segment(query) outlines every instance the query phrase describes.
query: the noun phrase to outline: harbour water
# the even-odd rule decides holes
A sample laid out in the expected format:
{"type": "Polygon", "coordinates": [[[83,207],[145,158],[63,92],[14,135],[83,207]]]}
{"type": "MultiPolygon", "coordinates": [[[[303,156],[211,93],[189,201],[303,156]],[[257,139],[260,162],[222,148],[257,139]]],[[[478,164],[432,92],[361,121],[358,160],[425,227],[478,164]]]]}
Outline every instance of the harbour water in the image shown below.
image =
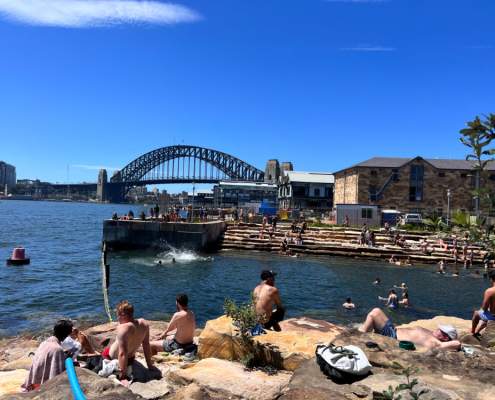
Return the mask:
{"type": "MultiPolygon", "coordinates": [[[[480,306],[482,290],[487,287],[487,281],[469,271],[462,271],[459,278],[437,275],[433,266],[398,267],[381,262],[348,258],[290,258],[264,253],[224,253],[203,255],[177,249],[164,249],[159,252],[125,252],[111,254],[108,259],[111,271],[110,301],[112,306],[122,299],[128,299],[135,304],[137,315],[152,319],[168,319],[175,309],[174,296],[179,292],[187,292],[200,325],[222,313],[223,300],[227,297],[240,301],[248,301],[251,289],[257,284],[261,269],[271,269],[278,272],[277,283],[289,317],[303,315],[345,324],[362,321],[369,309],[380,305],[378,295],[385,296],[390,287],[405,282],[409,285],[412,307],[394,312],[392,319],[402,322],[439,315],[450,315],[470,319],[472,310],[480,306]],[[350,296],[358,306],[355,311],[344,311],[340,305],[350,296]],[[371,283],[377,276],[381,278],[381,286],[375,286],[371,283]]],[[[63,317],[75,318],[85,324],[105,321],[101,283],[100,254],[102,220],[111,216],[114,211],[122,215],[132,209],[137,216],[143,207],[127,205],[22,201],[1,201],[0,207],[0,337],[26,333],[39,333],[51,327],[56,319],[63,317]],[[10,254],[12,247],[24,245],[32,264],[25,266],[6,266],[4,261],[10,254]]]]}

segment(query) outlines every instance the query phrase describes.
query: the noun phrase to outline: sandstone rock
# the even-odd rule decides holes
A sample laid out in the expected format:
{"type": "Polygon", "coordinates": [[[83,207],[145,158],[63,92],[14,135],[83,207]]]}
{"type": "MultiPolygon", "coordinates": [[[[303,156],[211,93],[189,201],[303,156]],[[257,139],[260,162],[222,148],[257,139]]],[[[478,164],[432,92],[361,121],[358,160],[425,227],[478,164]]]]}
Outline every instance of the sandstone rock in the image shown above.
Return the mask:
{"type": "Polygon", "coordinates": [[[346,396],[338,392],[322,389],[305,387],[299,388],[300,387],[290,389],[278,399],[280,400],[350,400],[346,396]]]}
{"type": "MultiPolygon", "coordinates": [[[[294,318],[281,322],[282,332],[267,331],[267,334],[254,337],[257,357],[261,359],[262,363],[269,364],[281,369],[294,370],[305,360],[314,356],[316,344],[329,342],[337,336],[344,329],[325,321],[315,320],[308,318],[294,318]]],[[[209,320],[199,338],[199,358],[205,358],[212,357],[230,360],[242,360],[246,355],[246,349],[238,336],[230,318],[223,316],[214,320],[209,320]]]]}
{"type": "Polygon", "coordinates": [[[168,383],[163,379],[161,380],[156,380],[145,383],[137,382],[130,385],[130,390],[135,394],[139,395],[145,399],[149,400],[158,399],[170,393],[171,389],[168,383]]]}
{"type": "MultiPolygon", "coordinates": [[[[378,398],[380,394],[390,386],[394,388],[407,381],[404,376],[394,374],[391,370],[375,367],[372,374],[360,381],[349,385],[341,384],[336,384],[326,377],[320,370],[314,359],[305,361],[295,372],[289,384],[288,391],[279,400],[326,399],[347,399],[352,400],[378,398]]],[[[480,382],[465,379],[453,380],[440,374],[432,374],[425,370],[414,377],[418,379],[419,383],[415,388],[416,393],[424,388],[429,392],[420,398],[427,400],[484,400],[495,396],[493,384],[480,386],[480,382]]],[[[403,399],[410,398],[403,393],[403,399]]]]}
{"type": "MultiPolygon", "coordinates": [[[[86,369],[76,368],[76,373],[82,389],[88,400],[113,400],[117,399],[130,400],[137,400],[142,398],[132,393],[130,390],[119,384],[115,383],[109,379],[101,378],[96,374],[86,369]]],[[[40,389],[29,393],[21,393],[14,395],[0,396],[0,400],[20,400],[24,399],[39,400],[66,400],[72,398],[70,386],[66,372],[59,375],[42,385],[40,389]]]]}
{"type": "Polygon", "coordinates": [[[25,369],[19,369],[17,370],[0,372],[0,396],[12,394],[19,393],[21,384],[24,382],[28,373],[25,369]]]}
{"type": "Polygon", "coordinates": [[[4,371],[18,369],[29,369],[31,362],[29,355],[30,352],[35,352],[38,346],[38,342],[35,340],[16,337],[17,338],[4,339],[0,340],[0,371],[4,371]]]}
{"type": "Polygon", "coordinates": [[[215,396],[214,394],[210,395],[206,390],[202,388],[198,385],[194,383],[187,386],[179,388],[171,397],[167,398],[167,400],[225,400],[224,397],[215,396]]]}
{"type": "Polygon", "coordinates": [[[0,371],[9,371],[19,369],[29,370],[31,366],[32,362],[32,358],[30,357],[23,357],[7,363],[6,363],[0,367],[0,371]]]}
{"type": "Polygon", "coordinates": [[[480,348],[474,357],[467,356],[462,352],[428,351],[429,352],[407,351],[399,348],[397,341],[375,334],[363,334],[353,331],[346,331],[333,341],[337,345],[353,344],[363,349],[373,367],[373,375],[360,382],[375,392],[380,392],[390,385],[395,386],[405,379],[394,374],[394,363],[398,363],[404,367],[411,366],[419,369],[417,376],[418,380],[429,390],[429,395],[422,397],[426,400],[430,398],[441,399],[466,399],[479,400],[491,396],[495,397],[495,356],[488,351],[480,348]],[[379,345],[379,350],[368,349],[365,344],[369,341],[373,341],[379,345]]]}
{"type": "Polygon", "coordinates": [[[262,400],[268,400],[275,399],[280,396],[284,387],[288,384],[291,374],[287,372],[280,372],[275,375],[269,375],[260,371],[250,371],[245,369],[241,364],[213,358],[207,358],[188,368],[170,372],[169,379],[176,383],[181,385],[195,383],[204,389],[210,396],[218,398],[231,399],[262,400]]]}
{"type": "Polygon", "coordinates": [[[491,321],[488,324],[486,329],[482,332],[481,341],[481,345],[492,348],[495,347],[495,322],[491,321]]]}

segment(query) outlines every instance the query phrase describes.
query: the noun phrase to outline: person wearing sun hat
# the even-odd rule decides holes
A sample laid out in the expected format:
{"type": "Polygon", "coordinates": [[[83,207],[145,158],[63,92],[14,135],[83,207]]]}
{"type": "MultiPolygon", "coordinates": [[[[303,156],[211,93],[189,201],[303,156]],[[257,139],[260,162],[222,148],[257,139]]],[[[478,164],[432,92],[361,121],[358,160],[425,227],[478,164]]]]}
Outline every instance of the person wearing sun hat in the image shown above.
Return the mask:
{"type": "Polygon", "coordinates": [[[438,328],[442,333],[448,336],[450,340],[457,340],[458,338],[458,334],[457,330],[454,326],[450,325],[439,325],[438,328]]]}
{"type": "Polygon", "coordinates": [[[397,340],[401,342],[406,341],[425,348],[429,350],[438,349],[438,350],[457,351],[461,349],[461,344],[458,340],[458,334],[456,328],[451,325],[439,325],[437,329],[433,331],[421,327],[401,328],[396,328],[392,322],[381,309],[375,308],[368,314],[364,324],[358,329],[362,332],[374,332],[397,340]]]}

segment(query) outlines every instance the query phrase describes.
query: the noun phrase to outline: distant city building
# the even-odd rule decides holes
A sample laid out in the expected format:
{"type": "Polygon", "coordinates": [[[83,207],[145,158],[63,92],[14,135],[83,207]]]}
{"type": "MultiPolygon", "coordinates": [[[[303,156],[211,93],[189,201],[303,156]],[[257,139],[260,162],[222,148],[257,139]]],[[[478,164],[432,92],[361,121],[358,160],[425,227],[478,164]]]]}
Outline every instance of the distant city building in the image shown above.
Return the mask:
{"type": "Polygon", "coordinates": [[[447,206],[452,210],[475,211],[473,192],[478,181],[479,187],[495,190],[495,162],[488,163],[485,177],[479,177],[472,161],[449,159],[424,159],[420,156],[412,158],[375,157],[346,168],[335,173],[335,204],[367,204],[380,206],[381,208],[398,210],[404,212],[444,215],[448,213],[447,206]]]}
{"type": "Polygon", "coordinates": [[[288,171],[293,171],[293,166],[292,162],[282,162],[280,165],[280,171],[281,175],[283,175],[288,171]]]}
{"type": "Polygon", "coordinates": [[[277,183],[280,175],[280,168],[279,161],[275,159],[274,159],[267,161],[265,172],[264,181],[267,183],[277,183]]]}
{"type": "Polygon", "coordinates": [[[194,208],[203,207],[208,208],[214,206],[214,197],[212,189],[202,189],[197,191],[192,192],[188,192],[188,204],[194,205],[194,208]]]}
{"type": "Polygon", "coordinates": [[[12,165],[8,164],[4,161],[0,161],[0,185],[3,191],[4,186],[7,185],[8,187],[12,187],[16,185],[16,168],[12,165]]]}
{"type": "Polygon", "coordinates": [[[277,185],[272,183],[252,182],[234,182],[222,181],[213,187],[214,199],[214,203],[216,207],[242,207],[249,203],[257,203],[266,202],[274,204],[277,200],[277,185]]]}
{"type": "Polygon", "coordinates": [[[284,175],[280,177],[278,191],[279,207],[286,210],[291,209],[303,209],[326,210],[333,208],[333,194],[334,176],[330,173],[304,172],[286,171],[284,175]]]}
{"type": "Polygon", "coordinates": [[[106,190],[106,186],[108,181],[107,173],[106,169],[100,169],[98,177],[97,186],[97,200],[101,202],[106,200],[107,196],[106,190]]]}

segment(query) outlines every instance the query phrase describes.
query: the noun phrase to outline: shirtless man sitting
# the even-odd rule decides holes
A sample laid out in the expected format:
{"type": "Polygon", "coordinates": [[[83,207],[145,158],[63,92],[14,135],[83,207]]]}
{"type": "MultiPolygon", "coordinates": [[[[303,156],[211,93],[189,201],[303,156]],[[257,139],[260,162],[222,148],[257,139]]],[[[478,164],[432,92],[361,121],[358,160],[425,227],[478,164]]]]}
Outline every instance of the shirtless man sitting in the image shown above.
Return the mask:
{"type": "Polygon", "coordinates": [[[283,320],[285,312],[280,298],[279,291],[275,286],[275,273],[271,271],[265,270],[261,272],[261,278],[262,282],[254,289],[253,296],[257,315],[260,317],[263,328],[268,329],[272,328],[276,331],[281,331],[279,322],[283,320]],[[276,310],[272,310],[275,304],[276,310]]]}
{"type": "Polygon", "coordinates": [[[479,336],[481,330],[487,326],[488,321],[495,321],[495,271],[490,271],[488,275],[489,279],[491,280],[492,286],[485,291],[484,294],[482,304],[480,310],[474,312],[472,320],[472,334],[475,336],[479,336]]]}
{"type": "Polygon", "coordinates": [[[115,360],[118,359],[120,373],[119,378],[125,386],[128,379],[127,374],[128,366],[132,365],[137,351],[142,344],[143,351],[147,366],[150,371],[153,367],[151,349],[149,339],[149,324],[143,319],[134,319],[134,308],[126,299],[118,304],[116,310],[119,324],[117,328],[117,334],[116,339],[110,347],[105,348],[101,354],[103,358],[115,360]]]}
{"type": "Polygon", "coordinates": [[[196,328],[195,317],[194,313],[188,309],[188,296],[185,294],[180,294],[176,296],[176,307],[177,311],[173,316],[166,330],[161,334],[153,338],[155,340],[151,342],[151,346],[153,354],[160,352],[171,352],[180,349],[184,349],[193,345],[194,332],[196,328]]]}
{"type": "Polygon", "coordinates": [[[416,345],[425,347],[429,350],[438,349],[442,350],[457,351],[461,349],[461,344],[457,339],[457,331],[452,325],[441,325],[434,331],[419,327],[409,328],[395,328],[392,322],[384,313],[381,309],[375,307],[368,315],[363,325],[359,330],[362,332],[373,332],[401,341],[410,341],[416,345]]]}

